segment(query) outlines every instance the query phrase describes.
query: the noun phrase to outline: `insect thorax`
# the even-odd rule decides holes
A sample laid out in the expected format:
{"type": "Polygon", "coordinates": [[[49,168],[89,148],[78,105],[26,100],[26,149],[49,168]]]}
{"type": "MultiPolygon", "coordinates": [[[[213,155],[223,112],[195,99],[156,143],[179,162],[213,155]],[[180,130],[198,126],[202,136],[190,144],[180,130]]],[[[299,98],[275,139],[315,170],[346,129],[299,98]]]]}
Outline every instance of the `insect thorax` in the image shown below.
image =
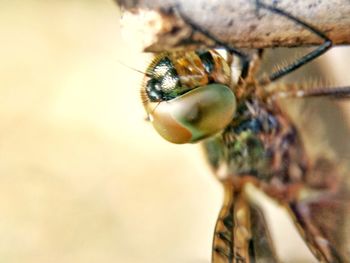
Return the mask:
{"type": "Polygon", "coordinates": [[[302,181],[307,168],[305,153],[300,141],[299,135],[296,129],[285,114],[279,109],[278,105],[264,102],[256,98],[239,102],[235,119],[227,126],[223,133],[204,142],[204,147],[208,155],[209,161],[220,179],[226,179],[231,176],[252,176],[264,181],[268,182],[273,179],[285,183],[302,181]]]}

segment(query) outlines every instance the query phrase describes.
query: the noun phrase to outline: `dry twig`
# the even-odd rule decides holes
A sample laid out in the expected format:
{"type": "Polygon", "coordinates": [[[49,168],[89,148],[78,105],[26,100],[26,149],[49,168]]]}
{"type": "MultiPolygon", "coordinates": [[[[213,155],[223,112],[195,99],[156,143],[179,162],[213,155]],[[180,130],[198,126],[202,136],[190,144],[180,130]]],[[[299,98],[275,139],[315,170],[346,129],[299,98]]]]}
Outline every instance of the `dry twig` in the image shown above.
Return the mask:
{"type": "MultiPolygon", "coordinates": [[[[203,28],[213,33],[220,39],[238,48],[250,48],[285,47],[316,45],[322,42],[319,38],[304,28],[285,18],[266,10],[260,10],[257,16],[255,0],[217,0],[211,1],[199,0],[195,1],[175,0],[117,0],[123,12],[123,32],[131,36],[134,41],[139,41],[144,50],[153,52],[190,45],[196,47],[201,44],[211,44],[198,34],[192,35],[192,30],[173,11],[175,6],[180,6],[181,12],[203,28]]],[[[286,11],[311,24],[327,35],[337,45],[350,43],[350,0],[265,0],[264,2],[270,4],[275,3],[277,7],[286,11]]]]}

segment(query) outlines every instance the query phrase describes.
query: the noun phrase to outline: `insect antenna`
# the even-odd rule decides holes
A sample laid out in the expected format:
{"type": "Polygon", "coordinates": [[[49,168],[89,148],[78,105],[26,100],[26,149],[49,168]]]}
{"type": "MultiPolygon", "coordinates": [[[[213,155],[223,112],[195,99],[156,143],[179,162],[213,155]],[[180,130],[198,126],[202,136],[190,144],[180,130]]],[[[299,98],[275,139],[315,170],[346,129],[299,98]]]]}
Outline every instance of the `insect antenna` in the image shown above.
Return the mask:
{"type": "Polygon", "coordinates": [[[128,65],[118,60],[117,61],[118,63],[123,66],[132,70],[148,77],[152,77],[151,76],[149,73],[139,70],[128,65]]]}
{"type": "Polygon", "coordinates": [[[147,120],[145,121],[152,121],[153,116],[152,115],[157,108],[160,104],[162,102],[158,102],[154,107],[147,115],[145,119],[147,120]]]}

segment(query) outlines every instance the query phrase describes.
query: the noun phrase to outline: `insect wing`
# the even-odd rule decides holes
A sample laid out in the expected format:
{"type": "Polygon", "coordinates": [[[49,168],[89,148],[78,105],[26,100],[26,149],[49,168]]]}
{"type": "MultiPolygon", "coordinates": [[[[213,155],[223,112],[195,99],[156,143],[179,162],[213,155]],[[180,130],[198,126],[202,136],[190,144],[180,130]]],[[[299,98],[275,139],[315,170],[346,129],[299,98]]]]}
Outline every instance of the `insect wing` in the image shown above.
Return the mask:
{"type": "Polygon", "coordinates": [[[300,201],[289,203],[289,209],[293,215],[295,221],[301,234],[302,235],[312,251],[320,261],[333,262],[350,262],[350,203],[349,178],[338,178],[334,171],[324,167],[330,164],[322,164],[326,160],[317,161],[317,165],[323,169],[321,174],[320,169],[315,167],[310,173],[315,173],[318,177],[327,176],[327,180],[331,179],[332,181],[325,182],[327,188],[311,189],[306,190],[300,201]]]}
{"type": "Polygon", "coordinates": [[[250,254],[255,256],[255,262],[264,263],[270,263],[279,262],[274,248],[270,234],[267,227],[267,223],[264,215],[262,211],[259,207],[254,204],[250,204],[250,211],[251,229],[252,235],[250,243],[250,254]]]}
{"type": "Polygon", "coordinates": [[[309,168],[305,176],[303,186],[293,199],[287,206],[296,224],[299,231],[311,250],[321,262],[350,262],[350,171],[348,163],[348,157],[350,154],[350,146],[347,140],[349,132],[349,129],[344,121],[346,117],[339,107],[335,100],[324,98],[314,98],[312,99],[306,98],[298,105],[294,102],[289,104],[289,112],[303,137],[304,145],[310,158],[309,168]],[[292,110],[293,107],[298,110],[292,110]]]}
{"type": "Polygon", "coordinates": [[[225,193],[225,197],[224,204],[221,210],[216,224],[213,245],[212,263],[237,263],[248,262],[271,263],[278,262],[277,257],[271,239],[263,213],[256,205],[251,203],[245,196],[243,191],[235,189],[231,183],[224,183],[225,193]]]}

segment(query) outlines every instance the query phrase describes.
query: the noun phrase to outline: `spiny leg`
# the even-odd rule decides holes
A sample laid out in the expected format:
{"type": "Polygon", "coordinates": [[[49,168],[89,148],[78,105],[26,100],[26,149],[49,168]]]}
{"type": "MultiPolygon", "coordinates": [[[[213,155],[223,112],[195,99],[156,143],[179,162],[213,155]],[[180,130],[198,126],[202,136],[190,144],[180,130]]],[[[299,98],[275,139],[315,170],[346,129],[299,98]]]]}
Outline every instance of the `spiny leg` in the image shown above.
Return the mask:
{"type": "Polygon", "coordinates": [[[327,97],[333,99],[350,99],[350,86],[336,87],[321,87],[311,88],[306,85],[300,84],[285,84],[281,85],[277,85],[271,92],[264,93],[269,99],[273,100],[281,98],[297,98],[318,97],[327,97]]]}
{"type": "Polygon", "coordinates": [[[329,50],[332,45],[332,41],[323,33],[319,30],[313,26],[301,20],[285,11],[274,6],[271,6],[263,3],[259,0],[256,0],[257,9],[263,8],[281,16],[285,17],[293,21],[297,24],[302,26],[319,37],[325,41],[314,50],[290,64],[271,74],[266,78],[259,80],[259,83],[262,85],[269,83],[278,79],[290,73],[311,61],[323,54],[328,50],[329,50]]]}
{"type": "MultiPolygon", "coordinates": [[[[263,8],[270,11],[274,13],[285,17],[291,20],[307,29],[325,41],[314,50],[290,64],[271,74],[269,76],[259,80],[259,85],[265,85],[282,77],[290,73],[318,57],[323,54],[332,47],[332,41],[323,33],[319,30],[313,26],[292,15],[287,12],[280,9],[275,6],[271,6],[263,3],[259,0],[255,0],[257,9],[257,15],[260,8],[263,8]]],[[[213,41],[214,41],[215,45],[223,47],[230,53],[237,55],[241,59],[242,69],[242,78],[246,78],[249,74],[250,61],[249,56],[238,49],[222,41],[215,36],[210,32],[206,30],[198,25],[192,20],[181,12],[179,6],[176,7],[180,16],[193,30],[198,32],[202,34],[213,41]]]]}

